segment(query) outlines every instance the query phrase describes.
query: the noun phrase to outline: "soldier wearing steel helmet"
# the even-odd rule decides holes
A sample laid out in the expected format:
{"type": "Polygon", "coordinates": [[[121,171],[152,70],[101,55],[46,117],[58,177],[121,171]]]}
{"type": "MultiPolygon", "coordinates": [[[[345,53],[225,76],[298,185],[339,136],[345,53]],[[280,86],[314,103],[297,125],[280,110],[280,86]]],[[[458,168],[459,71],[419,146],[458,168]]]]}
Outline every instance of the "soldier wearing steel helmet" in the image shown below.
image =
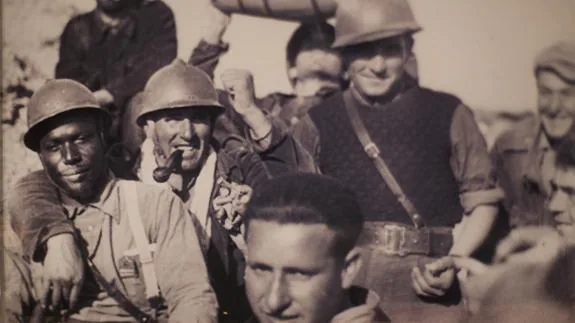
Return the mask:
{"type": "MultiPolygon", "coordinates": [[[[140,180],[146,183],[167,187],[179,197],[193,222],[208,269],[211,283],[218,298],[220,322],[236,322],[246,320],[251,314],[244,291],[243,282],[244,260],[243,256],[242,219],[244,207],[251,195],[252,188],[269,177],[266,166],[257,153],[250,151],[246,146],[222,143],[214,138],[216,121],[225,110],[218,100],[218,95],[208,75],[198,68],[186,65],[182,60],[175,60],[152,75],[143,92],[141,109],[136,117],[137,124],[144,129],[146,138],[141,147],[141,158],[136,171],[140,180]]],[[[23,196],[36,196],[35,203],[29,205],[27,209],[37,209],[40,205],[49,206],[42,213],[47,213],[42,224],[49,227],[43,230],[51,235],[52,227],[70,228],[70,224],[62,220],[65,216],[53,208],[58,196],[45,182],[23,189],[18,193],[23,196]]],[[[41,228],[28,212],[16,220],[22,229],[16,231],[24,239],[27,252],[32,255],[42,242],[37,238],[41,228]]],[[[75,274],[69,274],[66,279],[74,280],[75,274]]],[[[241,96],[241,90],[237,88],[236,96],[241,96]]]]}
{"type": "MultiPolygon", "coordinates": [[[[55,222],[39,217],[27,220],[42,228],[35,237],[27,233],[22,236],[36,241],[38,247],[33,251],[27,250],[21,255],[6,253],[7,264],[10,269],[6,293],[8,297],[7,316],[17,322],[57,316],[60,320],[75,322],[165,321],[176,322],[216,322],[217,300],[209,282],[206,267],[192,220],[186,215],[181,202],[171,191],[138,182],[119,179],[115,177],[108,167],[105,136],[111,120],[109,113],[102,109],[88,88],[72,80],[62,79],[48,82],[32,96],[28,109],[28,130],[24,136],[25,146],[39,154],[44,170],[31,173],[18,181],[7,196],[7,210],[13,220],[18,218],[21,210],[36,202],[39,195],[30,193],[44,185],[49,185],[56,196],[57,203],[47,206],[61,209],[66,216],[55,222]]],[[[13,224],[15,231],[27,230],[17,219],[13,224]]]]}
{"type": "MultiPolygon", "coordinates": [[[[291,35],[285,47],[286,72],[294,93],[275,92],[260,98],[253,98],[258,107],[270,115],[278,118],[290,126],[294,124],[314,106],[331,93],[347,86],[347,83],[343,75],[343,65],[337,50],[330,47],[335,37],[334,27],[329,22],[315,20],[301,22],[291,35]]],[[[202,39],[194,49],[187,63],[200,67],[213,77],[216,68],[220,58],[228,52],[229,44],[223,41],[222,37],[226,31],[231,21],[230,14],[220,11],[217,7],[209,5],[206,9],[206,13],[209,17],[210,24],[203,34],[202,39]]],[[[411,56],[407,65],[408,71],[417,78],[417,64],[415,56],[411,56]]],[[[225,71],[221,78],[226,78],[232,73],[225,71]]],[[[239,70],[233,74],[240,74],[239,70]]],[[[251,74],[245,70],[243,73],[251,74]]],[[[233,119],[241,123],[241,120],[233,119]]]]}
{"type": "Polygon", "coordinates": [[[336,39],[332,46],[340,50],[350,84],[348,89],[334,94],[315,107],[294,126],[293,135],[313,157],[320,172],[338,178],[355,191],[358,196],[366,218],[363,242],[366,247],[364,270],[356,282],[374,290],[381,295],[392,320],[405,321],[441,321],[451,318],[459,309],[450,305],[458,302],[454,270],[435,262],[436,258],[448,255],[468,256],[480,250],[498,216],[498,204],[504,196],[498,186],[484,140],[469,109],[455,96],[421,87],[405,70],[414,45],[414,34],[422,30],[406,0],[359,0],[338,2],[335,20],[336,39]],[[456,233],[452,229],[461,221],[456,233]]]}
{"type": "Polygon", "coordinates": [[[66,78],[76,80],[92,90],[99,103],[110,111],[113,117],[113,123],[111,128],[111,142],[121,142],[129,145],[137,127],[130,126],[131,111],[138,102],[137,93],[141,91],[149,77],[158,69],[170,63],[177,55],[177,41],[174,14],[171,9],[164,1],[152,0],[96,0],[94,10],[74,16],[66,25],[60,37],[59,59],[55,67],[55,78],[66,78]]]}

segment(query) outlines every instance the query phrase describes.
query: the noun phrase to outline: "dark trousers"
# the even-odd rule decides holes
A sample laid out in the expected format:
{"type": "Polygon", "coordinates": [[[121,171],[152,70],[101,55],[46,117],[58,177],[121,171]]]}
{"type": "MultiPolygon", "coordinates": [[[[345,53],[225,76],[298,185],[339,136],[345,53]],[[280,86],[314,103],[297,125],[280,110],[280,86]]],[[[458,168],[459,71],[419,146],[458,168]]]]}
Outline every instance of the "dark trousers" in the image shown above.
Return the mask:
{"type": "Polygon", "coordinates": [[[396,256],[389,256],[380,251],[367,248],[363,250],[362,259],[363,263],[362,268],[354,284],[373,290],[381,297],[381,304],[382,308],[390,318],[392,322],[450,322],[459,322],[464,312],[463,307],[460,303],[460,296],[456,287],[443,298],[431,300],[422,299],[415,292],[412,287],[411,271],[414,266],[422,267],[435,259],[430,257],[418,255],[396,256]]]}

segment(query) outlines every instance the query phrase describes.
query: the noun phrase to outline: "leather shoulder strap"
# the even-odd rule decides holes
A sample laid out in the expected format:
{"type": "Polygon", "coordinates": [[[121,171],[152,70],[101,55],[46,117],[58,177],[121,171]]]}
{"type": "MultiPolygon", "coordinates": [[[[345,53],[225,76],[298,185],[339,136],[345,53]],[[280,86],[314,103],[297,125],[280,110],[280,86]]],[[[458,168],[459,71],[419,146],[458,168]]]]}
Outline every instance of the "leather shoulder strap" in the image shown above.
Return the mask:
{"type": "Polygon", "coordinates": [[[149,300],[159,297],[159,292],[158,285],[151,249],[141,217],[139,208],[136,182],[132,181],[122,181],[123,183],[122,189],[125,199],[126,215],[128,216],[130,228],[134,237],[142,268],[144,282],[146,289],[146,295],[149,300]]]}
{"type": "Polygon", "coordinates": [[[115,280],[112,280],[112,282],[108,282],[99,271],[95,265],[89,257],[86,257],[87,264],[93,274],[93,276],[96,280],[107,293],[110,297],[114,299],[122,308],[139,322],[146,323],[156,323],[157,321],[154,317],[149,315],[142,311],[127,298],[116,286],[115,280]]]}
{"type": "Polygon", "coordinates": [[[383,179],[407,213],[410,217],[416,229],[418,229],[425,226],[425,223],[414,205],[405,194],[386,164],[377,145],[373,142],[355,106],[346,100],[344,94],[344,105],[355,133],[360,142],[363,147],[365,152],[370,158],[383,179]]]}

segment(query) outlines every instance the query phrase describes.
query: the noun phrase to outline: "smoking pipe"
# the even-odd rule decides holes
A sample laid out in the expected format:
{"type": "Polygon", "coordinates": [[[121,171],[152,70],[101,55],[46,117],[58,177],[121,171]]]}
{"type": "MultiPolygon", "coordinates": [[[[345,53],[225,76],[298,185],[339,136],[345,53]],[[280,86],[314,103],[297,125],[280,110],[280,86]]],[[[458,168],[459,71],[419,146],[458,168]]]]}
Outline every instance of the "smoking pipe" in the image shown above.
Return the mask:
{"type": "Polygon", "coordinates": [[[178,149],[170,155],[167,161],[165,166],[160,166],[153,170],[153,178],[157,183],[163,183],[167,181],[174,170],[176,166],[180,164],[182,160],[183,151],[178,149]]]}

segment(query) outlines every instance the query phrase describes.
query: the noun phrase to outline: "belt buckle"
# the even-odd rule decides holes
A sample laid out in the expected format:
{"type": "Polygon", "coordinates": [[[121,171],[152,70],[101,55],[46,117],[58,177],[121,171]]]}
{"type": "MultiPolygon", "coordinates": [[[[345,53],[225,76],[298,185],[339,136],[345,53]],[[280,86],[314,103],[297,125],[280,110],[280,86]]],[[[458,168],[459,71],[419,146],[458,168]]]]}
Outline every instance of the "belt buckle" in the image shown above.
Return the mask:
{"type": "Polygon", "coordinates": [[[404,249],[406,240],[406,228],[402,226],[393,224],[389,224],[384,226],[383,235],[384,235],[383,248],[382,248],[385,254],[390,255],[403,257],[407,254],[404,249]]]}
{"type": "Polygon", "coordinates": [[[369,142],[368,144],[364,146],[364,149],[367,155],[372,159],[378,158],[376,157],[379,156],[380,152],[376,144],[372,142],[369,142]]]}

